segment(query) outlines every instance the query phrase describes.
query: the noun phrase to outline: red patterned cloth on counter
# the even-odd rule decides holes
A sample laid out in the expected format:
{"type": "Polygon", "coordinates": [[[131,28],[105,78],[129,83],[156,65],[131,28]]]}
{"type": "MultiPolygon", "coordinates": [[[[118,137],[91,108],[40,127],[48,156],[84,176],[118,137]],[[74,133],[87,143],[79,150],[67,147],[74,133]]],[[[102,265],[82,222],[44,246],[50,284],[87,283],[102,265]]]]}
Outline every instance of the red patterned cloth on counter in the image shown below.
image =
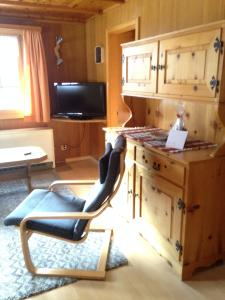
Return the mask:
{"type": "Polygon", "coordinates": [[[187,139],[183,149],[168,148],[166,147],[166,143],[168,135],[168,131],[161,129],[157,128],[143,127],[139,127],[137,128],[127,128],[119,129],[117,132],[123,135],[128,138],[136,141],[139,142],[147,148],[155,148],[163,151],[169,153],[177,153],[194,150],[205,149],[215,147],[217,146],[217,144],[200,140],[187,139]]]}

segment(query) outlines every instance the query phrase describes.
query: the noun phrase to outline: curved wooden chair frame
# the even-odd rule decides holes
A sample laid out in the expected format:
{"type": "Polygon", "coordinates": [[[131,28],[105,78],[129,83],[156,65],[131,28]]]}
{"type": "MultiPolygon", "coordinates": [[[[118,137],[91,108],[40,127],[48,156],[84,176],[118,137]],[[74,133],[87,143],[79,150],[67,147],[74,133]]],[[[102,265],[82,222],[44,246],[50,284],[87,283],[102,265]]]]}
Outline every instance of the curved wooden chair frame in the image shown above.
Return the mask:
{"type": "MultiPolygon", "coordinates": [[[[110,206],[110,202],[119,189],[123,177],[124,171],[124,152],[120,154],[120,173],[116,183],[113,192],[106,199],[100,208],[94,212],[89,213],[83,212],[48,212],[32,213],[28,215],[24,218],[20,224],[20,233],[22,248],[23,253],[26,267],[32,273],[36,275],[57,276],[66,276],[80,278],[93,279],[104,280],[106,275],[106,265],[109,247],[113,230],[111,229],[90,229],[90,224],[92,220],[100,215],[106,208],[110,206]],[[69,242],[76,243],[80,243],[84,241],[87,237],[90,231],[99,232],[105,232],[105,234],[98,265],[96,270],[84,270],[70,269],[48,268],[36,268],[32,262],[30,254],[28,241],[32,234],[35,233],[46,235],[55,238],[65,240],[69,242]],[[86,226],[84,231],[84,235],[81,240],[77,241],[73,241],[40,232],[35,231],[28,229],[26,225],[28,221],[33,220],[37,220],[39,219],[78,219],[89,220],[86,226]]],[[[48,187],[51,192],[56,186],[63,185],[89,185],[95,181],[86,180],[56,180],[48,187]]]]}

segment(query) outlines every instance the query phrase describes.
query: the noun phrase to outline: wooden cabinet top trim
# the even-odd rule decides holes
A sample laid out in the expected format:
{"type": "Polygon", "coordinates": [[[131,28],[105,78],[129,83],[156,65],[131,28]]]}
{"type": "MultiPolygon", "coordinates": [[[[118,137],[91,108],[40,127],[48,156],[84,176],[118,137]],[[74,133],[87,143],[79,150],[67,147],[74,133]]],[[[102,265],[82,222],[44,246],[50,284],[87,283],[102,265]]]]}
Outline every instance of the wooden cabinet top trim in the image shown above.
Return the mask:
{"type": "Polygon", "coordinates": [[[175,37],[188,34],[199,33],[197,32],[212,30],[217,28],[221,28],[225,27],[225,20],[220,20],[222,21],[218,21],[206,24],[196,26],[187,28],[180,30],[170,32],[158,35],[145,38],[126,43],[121,44],[122,47],[124,48],[133,46],[137,46],[156,41],[175,37]]]}
{"type": "Polygon", "coordinates": [[[215,148],[202,149],[198,150],[194,150],[177,153],[167,153],[163,151],[153,147],[150,149],[145,147],[138,142],[131,140],[128,137],[128,142],[144,148],[148,151],[152,152],[152,153],[160,155],[166,157],[171,160],[173,160],[177,162],[186,166],[187,166],[192,163],[196,163],[214,159],[216,158],[212,156],[213,151],[215,151],[215,148]]]}
{"type": "MultiPolygon", "coordinates": [[[[216,147],[212,147],[204,149],[198,149],[175,153],[169,153],[159,149],[152,147],[151,148],[147,147],[140,142],[140,141],[132,139],[128,137],[126,137],[127,141],[127,143],[133,147],[142,147],[148,151],[153,153],[153,154],[162,156],[167,158],[168,159],[173,160],[183,165],[188,166],[189,164],[207,161],[215,159],[225,158],[225,142],[220,145],[216,147]]],[[[111,135],[111,134],[118,135],[121,131],[122,127],[104,127],[103,130],[107,133],[111,135]]],[[[132,127],[135,129],[141,129],[144,127],[132,127]]],[[[130,129],[132,128],[131,126],[130,129]]]]}
{"type": "Polygon", "coordinates": [[[180,101],[181,100],[190,101],[188,102],[196,101],[200,102],[213,104],[218,105],[218,103],[225,102],[225,100],[224,99],[220,100],[219,99],[215,97],[215,98],[204,97],[198,96],[200,97],[194,96],[188,96],[179,94],[179,95],[166,94],[142,92],[134,92],[123,90],[125,91],[121,93],[121,96],[131,96],[141,98],[157,99],[164,100],[171,100],[171,99],[180,101]]]}

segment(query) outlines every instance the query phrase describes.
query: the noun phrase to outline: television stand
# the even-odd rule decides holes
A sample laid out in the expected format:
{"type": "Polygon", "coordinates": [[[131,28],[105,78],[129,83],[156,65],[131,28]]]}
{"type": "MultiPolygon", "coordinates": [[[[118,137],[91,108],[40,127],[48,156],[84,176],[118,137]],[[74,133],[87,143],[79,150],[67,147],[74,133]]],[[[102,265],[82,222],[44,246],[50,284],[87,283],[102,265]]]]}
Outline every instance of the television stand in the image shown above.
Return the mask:
{"type": "Polygon", "coordinates": [[[106,118],[102,118],[85,120],[77,120],[65,118],[66,119],[58,118],[51,118],[49,126],[53,128],[54,134],[55,148],[56,162],[61,163],[68,159],[84,157],[93,157],[98,159],[104,150],[104,134],[102,128],[106,126],[107,123],[106,118]],[[67,145],[67,150],[64,149],[63,145],[67,145]]]}

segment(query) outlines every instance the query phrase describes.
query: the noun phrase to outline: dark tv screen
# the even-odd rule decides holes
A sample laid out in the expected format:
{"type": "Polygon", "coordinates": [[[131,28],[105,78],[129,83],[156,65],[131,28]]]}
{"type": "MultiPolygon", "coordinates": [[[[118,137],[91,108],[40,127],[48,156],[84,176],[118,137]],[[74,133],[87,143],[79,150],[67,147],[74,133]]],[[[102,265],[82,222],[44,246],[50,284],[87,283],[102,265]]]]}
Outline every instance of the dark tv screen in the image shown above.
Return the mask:
{"type": "Polygon", "coordinates": [[[86,119],[106,116],[106,106],[105,83],[54,83],[54,95],[51,109],[53,117],[60,117],[86,119]]]}

